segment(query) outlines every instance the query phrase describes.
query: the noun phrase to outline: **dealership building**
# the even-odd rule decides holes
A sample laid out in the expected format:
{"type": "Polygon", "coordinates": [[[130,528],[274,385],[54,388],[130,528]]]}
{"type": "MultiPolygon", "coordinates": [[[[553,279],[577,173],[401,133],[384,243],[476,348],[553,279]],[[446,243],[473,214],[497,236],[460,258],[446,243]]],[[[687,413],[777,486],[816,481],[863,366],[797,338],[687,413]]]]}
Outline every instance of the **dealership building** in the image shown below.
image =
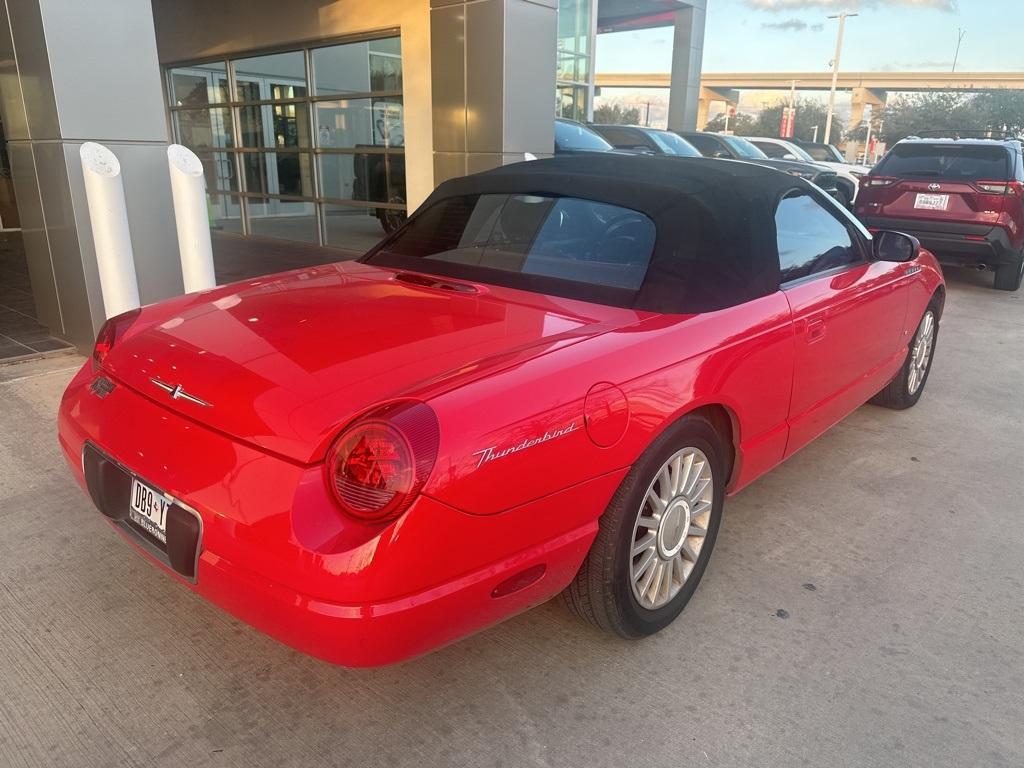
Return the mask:
{"type": "Polygon", "coordinates": [[[599,33],[674,26],[669,127],[692,128],[696,122],[706,0],[102,0],[5,0],[0,35],[0,96],[5,150],[0,188],[0,218],[5,229],[20,228],[35,317],[52,334],[86,349],[104,316],[79,151],[85,141],[101,142],[115,153],[121,164],[140,297],[144,304],[181,293],[182,283],[166,153],[171,141],[194,149],[204,165],[219,281],[354,256],[376,242],[445,179],[553,152],[555,115],[586,121],[594,110],[594,46],[599,33]]]}

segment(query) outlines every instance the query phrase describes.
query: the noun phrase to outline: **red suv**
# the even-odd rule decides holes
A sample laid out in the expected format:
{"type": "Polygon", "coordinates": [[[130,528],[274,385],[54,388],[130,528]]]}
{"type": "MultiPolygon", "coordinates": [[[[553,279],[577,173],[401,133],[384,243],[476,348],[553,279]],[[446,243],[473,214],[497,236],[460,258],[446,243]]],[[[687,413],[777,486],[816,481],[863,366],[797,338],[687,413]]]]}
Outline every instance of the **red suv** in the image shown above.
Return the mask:
{"type": "Polygon", "coordinates": [[[868,227],[874,229],[895,229],[915,236],[944,263],[994,269],[996,289],[1015,291],[1020,287],[1024,273],[1024,159],[1021,139],[913,139],[900,140],[862,182],[854,211],[868,227]]]}

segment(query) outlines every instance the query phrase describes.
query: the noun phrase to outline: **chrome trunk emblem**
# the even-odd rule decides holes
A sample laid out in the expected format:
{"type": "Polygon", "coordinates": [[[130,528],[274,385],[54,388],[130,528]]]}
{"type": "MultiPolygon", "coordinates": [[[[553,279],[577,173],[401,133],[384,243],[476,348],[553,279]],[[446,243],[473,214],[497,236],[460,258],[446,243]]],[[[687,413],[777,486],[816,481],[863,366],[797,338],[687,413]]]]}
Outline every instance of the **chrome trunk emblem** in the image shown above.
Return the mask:
{"type": "Polygon", "coordinates": [[[931,191],[938,191],[941,189],[941,185],[937,183],[930,183],[927,188],[931,191]]]}
{"type": "Polygon", "coordinates": [[[186,392],[180,384],[176,385],[171,385],[151,377],[150,381],[155,385],[169,394],[172,400],[182,399],[193,403],[203,407],[212,407],[211,404],[192,395],[186,392]]]}

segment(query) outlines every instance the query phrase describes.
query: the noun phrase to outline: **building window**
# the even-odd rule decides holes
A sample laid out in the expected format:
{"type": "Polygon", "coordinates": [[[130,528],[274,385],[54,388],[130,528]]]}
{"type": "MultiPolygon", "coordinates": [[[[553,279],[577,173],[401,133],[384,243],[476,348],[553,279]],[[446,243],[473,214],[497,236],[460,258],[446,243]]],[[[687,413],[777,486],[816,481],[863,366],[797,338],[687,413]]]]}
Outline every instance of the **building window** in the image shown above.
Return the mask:
{"type": "Polygon", "coordinates": [[[560,117],[583,121],[587,120],[589,112],[589,100],[593,54],[594,20],[594,0],[559,0],[558,11],[557,63],[556,76],[556,114],[560,117]]]}
{"type": "Polygon", "coordinates": [[[401,38],[393,36],[311,46],[295,50],[239,56],[230,59],[176,66],[166,71],[173,139],[195,151],[204,164],[213,227],[234,233],[292,240],[364,251],[404,220],[406,213],[401,38]]]}

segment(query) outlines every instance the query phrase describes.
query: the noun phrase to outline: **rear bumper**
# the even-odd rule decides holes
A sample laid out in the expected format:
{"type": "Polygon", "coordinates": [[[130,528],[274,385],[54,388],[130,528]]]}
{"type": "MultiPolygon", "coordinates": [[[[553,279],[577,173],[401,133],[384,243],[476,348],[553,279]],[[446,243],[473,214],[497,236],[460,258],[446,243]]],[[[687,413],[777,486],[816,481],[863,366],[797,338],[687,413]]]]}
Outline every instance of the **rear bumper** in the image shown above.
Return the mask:
{"type": "Polygon", "coordinates": [[[1016,262],[1020,257],[1020,249],[1014,247],[1005,228],[986,225],[948,224],[941,222],[928,222],[919,220],[861,216],[862,222],[871,229],[896,230],[916,237],[924,247],[933,252],[940,262],[957,265],[971,265],[984,264],[992,266],[1016,262]]]}
{"type": "Polygon", "coordinates": [[[349,520],[333,509],[320,466],[302,467],[258,451],[184,419],[120,384],[103,399],[88,390],[94,375],[87,364],[69,385],[58,414],[60,444],[77,481],[88,491],[82,458],[87,443],[168,495],[200,520],[192,578],[133,527],[104,508],[114,528],[152,561],[195,592],[272,637],[307,654],[348,666],[378,666],[418,655],[465,636],[552,597],[572,581],[597,531],[597,519],[627,470],[610,473],[502,513],[484,516],[463,513],[437,500],[422,495],[399,520],[375,530],[349,520]],[[521,588],[495,597],[495,590],[512,579],[521,588]],[[526,570],[537,578],[521,583],[517,578],[526,570]]]}

